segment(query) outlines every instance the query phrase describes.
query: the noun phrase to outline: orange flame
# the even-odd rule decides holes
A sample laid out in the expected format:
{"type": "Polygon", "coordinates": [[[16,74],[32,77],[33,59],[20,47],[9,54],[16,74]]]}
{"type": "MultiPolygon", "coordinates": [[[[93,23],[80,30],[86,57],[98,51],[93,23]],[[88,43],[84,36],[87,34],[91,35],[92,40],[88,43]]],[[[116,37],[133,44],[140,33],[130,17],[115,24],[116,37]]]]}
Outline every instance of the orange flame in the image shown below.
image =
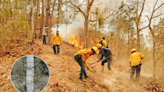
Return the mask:
{"type": "Polygon", "coordinates": [[[94,45],[95,44],[92,38],[90,38],[90,42],[94,45]]]}
{"type": "Polygon", "coordinates": [[[78,38],[74,33],[72,34],[71,35],[68,40],[69,45],[70,44],[73,44],[76,48],[80,48],[81,49],[85,46],[81,45],[81,41],[79,36],[78,38]]]}

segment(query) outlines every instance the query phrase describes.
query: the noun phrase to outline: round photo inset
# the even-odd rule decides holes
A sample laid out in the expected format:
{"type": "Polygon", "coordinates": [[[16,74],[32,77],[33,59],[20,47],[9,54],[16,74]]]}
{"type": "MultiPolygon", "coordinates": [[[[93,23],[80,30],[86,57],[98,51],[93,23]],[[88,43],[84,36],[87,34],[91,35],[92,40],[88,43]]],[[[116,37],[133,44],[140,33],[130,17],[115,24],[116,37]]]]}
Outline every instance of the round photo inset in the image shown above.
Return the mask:
{"type": "Polygon", "coordinates": [[[18,91],[23,92],[39,92],[43,90],[47,85],[49,81],[50,75],[49,77],[50,73],[48,67],[44,61],[40,58],[36,56],[31,55],[27,55],[27,56],[20,57],[13,65],[11,71],[11,80],[13,85],[18,91]]]}

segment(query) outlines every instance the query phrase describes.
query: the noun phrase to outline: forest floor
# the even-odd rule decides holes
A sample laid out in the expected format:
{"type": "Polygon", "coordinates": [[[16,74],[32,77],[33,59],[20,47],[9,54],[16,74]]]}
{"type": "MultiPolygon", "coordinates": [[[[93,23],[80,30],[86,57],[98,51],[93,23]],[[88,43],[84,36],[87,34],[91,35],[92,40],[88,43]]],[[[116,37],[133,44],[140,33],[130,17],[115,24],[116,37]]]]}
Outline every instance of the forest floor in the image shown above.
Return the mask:
{"type": "MultiPolygon", "coordinates": [[[[17,90],[13,87],[11,82],[10,79],[10,74],[11,68],[15,61],[22,55],[29,55],[27,54],[35,55],[39,57],[45,61],[49,68],[50,72],[50,79],[48,84],[44,90],[41,92],[152,92],[153,89],[157,91],[162,90],[156,80],[150,77],[141,75],[140,80],[136,81],[133,81],[129,79],[130,73],[130,67],[119,63],[119,59],[114,58],[114,59],[111,66],[113,73],[110,75],[108,72],[106,64],[105,63],[105,68],[104,73],[100,72],[101,68],[101,64],[100,62],[88,67],[94,71],[94,73],[87,70],[86,71],[89,77],[89,78],[86,79],[86,82],[78,82],[79,72],[80,74],[80,68],[78,64],[74,59],[74,54],[79,50],[70,45],[64,42],[61,46],[60,53],[61,54],[55,55],[53,51],[52,46],[48,45],[42,45],[42,40],[37,39],[36,41],[35,39],[35,44],[31,46],[25,45],[24,44],[22,49],[21,47],[23,46],[16,46],[23,50],[22,51],[20,55],[14,54],[13,54],[12,50],[9,54],[1,56],[0,59],[0,92],[17,92],[17,90]],[[97,75],[101,75],[103,77],[101,77],[97,75]]],[[[88,61],[88,64],[94,62],[98,60],[97,55],[95,55],[90,57],[87,61],[88,61]]],[[[14,47],[13,52],[15,48],[14,47]]]]}

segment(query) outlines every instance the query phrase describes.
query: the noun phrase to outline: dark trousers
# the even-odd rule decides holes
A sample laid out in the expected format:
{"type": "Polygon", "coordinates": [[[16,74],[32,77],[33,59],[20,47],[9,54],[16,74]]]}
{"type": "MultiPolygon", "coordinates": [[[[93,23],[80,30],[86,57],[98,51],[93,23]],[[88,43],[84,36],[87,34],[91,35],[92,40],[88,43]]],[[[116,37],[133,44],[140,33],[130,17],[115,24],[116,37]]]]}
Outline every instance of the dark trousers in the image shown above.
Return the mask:
{"type": "Polygon", "coordinates": [[[43,35],[43,44],[46,44],[46,37],[47,36],[43,35]]]}
{"type": "Polygon", "coordinates": [[[136,79],[139,79],[140,76],[141,64],[140,64],[136,66],[131,66],[131,72],[130,79],[135,79],[133,78],[135,73],[136,71],[136,79]]]}
{"type": "Polygon", "coordinates": [[[81,68],[79,79],[82,79],[84,74],[85,78],[87,75],[85,69],[84,63],[81,58],[81,56],[80,58],[77,54],[75,57],[74,55],[74,58],[80,66],[81,68]]]}
{"type": "Polygon", "coordinates": [[[111,64],[112,58],[108,58],[110,59],[107,59],[103,61],[102,61],[101,65],[105,66],[103,65],[107,62],[108,62],[108,66],[107,66],[109,71],[110,69],[111,71],[111,64]]]}
{"type": "Polygon", "coordinates": [[[60,52],[60,45],[54,44],[53,47],[54,53],[57,54],[60,52]],[[57,53],[56,50],[56,46],[57,48],[57,53]]]}

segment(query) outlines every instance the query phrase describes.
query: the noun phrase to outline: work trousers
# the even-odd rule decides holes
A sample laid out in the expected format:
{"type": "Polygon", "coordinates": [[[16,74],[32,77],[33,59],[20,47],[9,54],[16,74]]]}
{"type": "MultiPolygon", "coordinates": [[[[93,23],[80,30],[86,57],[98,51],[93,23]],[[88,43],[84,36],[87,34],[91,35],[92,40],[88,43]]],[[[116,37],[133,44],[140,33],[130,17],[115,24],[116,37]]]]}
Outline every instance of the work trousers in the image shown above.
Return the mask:
{"type": "Polygon", "coordinates": [[[80,76],[79,74],[79,79],[82,79],[83,78],[83,74],[86,78],[87,76],[85,69],[84,63],[81,58],[81,57],[77,55],[75,56],[74,57],[74,58],[80,66],[81,67],[80,76]]]}
{"type": "Polygon", "coordinates": [[[136,71],[136,79],[138,80],[140,76],[141,64],[140,64],[136,66],[131,66],[131,72],[130,79],[135,79],[133,78],[135,73],[136,71]]]}
{"type": "Polygon", "coordinates": [[[60,50],[60,45],[54,44],[53,46],[54,54],[59,54],[60,50]],[[57,50],[56,52],[56,48],[57,46],[57,50]]]}
{"type": "Polygon", "coordinates": [[[105,66],[103,65],[107,62],[108,62],[108,66],[107,64],[108,70],[111,70],[111,64],[112,58],[108,58],[110,59],[107,59],[103,61],[102,61],[101,65],[105,66]]]}
{"type": "Polygon", "coordinates": [[[43,44],[46,44],[46,37],[47,36],[43,35],[43,44]]]}

